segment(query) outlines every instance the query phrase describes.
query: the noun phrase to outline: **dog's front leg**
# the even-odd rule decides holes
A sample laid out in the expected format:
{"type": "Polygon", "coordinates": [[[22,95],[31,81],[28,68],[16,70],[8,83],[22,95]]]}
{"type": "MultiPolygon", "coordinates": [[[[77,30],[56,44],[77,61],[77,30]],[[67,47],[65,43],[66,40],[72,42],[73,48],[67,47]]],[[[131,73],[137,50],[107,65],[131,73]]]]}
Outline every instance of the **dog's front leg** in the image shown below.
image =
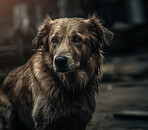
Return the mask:
{"type": "Polygon", "coordinates": [[[10,130],[11,129],[11,125],[10,127],[11,123],[10,119],[11,120],[10,118],[12,113],[12,105],[9,100],[8,96],[5,94],[0,90],[0,130],[10,130]]]}
{"type": "Polygon", "coordinates": [[[35,101],[32,113],[32,117],[34,124],[34,126],[35,130],[46,130],[47,122],[45,119],[45,117],[43,113],[44,109],[44,106],[43,106],[41,101],[40,98],[36,98],[36,103],[35,101]]]}
{"type": "Polygon", "coordinates": [[[42,119],[40,120],[41,119],[34,121],[34,124],[35,130],[46,130],[46,127],[45,122],[42,121],[42,119]]]}

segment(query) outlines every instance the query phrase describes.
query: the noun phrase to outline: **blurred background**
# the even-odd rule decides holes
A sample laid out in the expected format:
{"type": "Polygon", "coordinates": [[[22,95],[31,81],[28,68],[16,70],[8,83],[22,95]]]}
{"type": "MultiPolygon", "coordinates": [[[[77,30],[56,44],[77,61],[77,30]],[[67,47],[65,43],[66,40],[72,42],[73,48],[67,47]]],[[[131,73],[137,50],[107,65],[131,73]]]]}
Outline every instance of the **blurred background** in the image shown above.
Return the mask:
{"type": "Polygon", "coordinates": [[[92,122],[89,124],[88,130],[133,130],[148,130],[148,0],[77,0],[15,0],[0,0],[0,86],[4,78],[8,73],[10,71],[14,68],[25,63],[31,56],[33,54],[31,42],[37,33],[37,29],[48,13],[52,19],[63,17],[82,17],[87,18],[88,14],[92,14],[95,13],[102,21],[104,26],[116,34],[109,48],[105,48],[104,52],[105,60],[104,59],[103,73],[100,90],[100,94],[96,98],[97,102],[96,111],[93,116],[92,122]]]}

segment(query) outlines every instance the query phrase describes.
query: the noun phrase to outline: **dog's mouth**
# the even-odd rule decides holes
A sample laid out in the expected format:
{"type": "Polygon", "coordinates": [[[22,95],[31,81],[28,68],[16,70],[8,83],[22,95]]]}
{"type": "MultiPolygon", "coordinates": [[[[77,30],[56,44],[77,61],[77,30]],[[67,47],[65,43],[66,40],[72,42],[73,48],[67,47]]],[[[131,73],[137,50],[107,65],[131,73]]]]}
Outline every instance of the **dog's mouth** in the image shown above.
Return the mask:
{"type": "Polygon", "coordinates": [[[56,72],[65,73],[69,73],[74,72],[78,70],[78,68],[76,67],[72,69],[68,69],[67,67],[63,68],[56,68],[55,72],[56,70],[56,72]]]}

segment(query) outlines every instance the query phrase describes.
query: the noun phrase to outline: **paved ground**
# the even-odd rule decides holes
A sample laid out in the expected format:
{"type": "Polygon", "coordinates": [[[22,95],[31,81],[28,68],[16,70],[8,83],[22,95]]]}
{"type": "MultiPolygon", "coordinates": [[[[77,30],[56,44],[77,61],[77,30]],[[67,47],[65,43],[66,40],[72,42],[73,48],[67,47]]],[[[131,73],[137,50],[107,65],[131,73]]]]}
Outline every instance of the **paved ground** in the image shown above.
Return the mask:
{"type": "Polygon", "coordinates": [[[103,69],[104,71],[104,75],[103,82],[104,82],[101,86],[100,90],[100,94],[96,96],[96,110],[93,116],[92,122],[91,123],[87,130],[148,130],[148,54],[142,54],[138,55],[134,55],[123,57],[116,57],[112,59],[108,59],[110,60],[105,64],[103,69]],[[134,112],[136,113],[145,111],[144,115],[141,115],[141,114],[137,116],[134,114],[135,117],[131,116],[127,115],[125,116],[121,115],[123,111],[130,111],[130,115],[134,112]],[[118,114],[118,118],[114,116],[118,114]]]}
{"type": "Polygon", "coordinates": [[[125,110],[138,111],[144,111],[148,112],[148,84],[146,85],[139,85],[141,84],[133,85],[134,84],[126,86],[128,84],[105,84],[103,85],[102,85],[100,94],[97,96],[96,101],[97,105],[96,106],[96,110],[93,116],[92,122],[88,128],[88,130],[148,130],[148,120],[139,119],[138,117],[132,118],[133,119],[128,118],[126,119],[122,119],[122,115],[120,119],[114,117],[114,113],[115,115],[118,111],[119,113],[125,110]]]}

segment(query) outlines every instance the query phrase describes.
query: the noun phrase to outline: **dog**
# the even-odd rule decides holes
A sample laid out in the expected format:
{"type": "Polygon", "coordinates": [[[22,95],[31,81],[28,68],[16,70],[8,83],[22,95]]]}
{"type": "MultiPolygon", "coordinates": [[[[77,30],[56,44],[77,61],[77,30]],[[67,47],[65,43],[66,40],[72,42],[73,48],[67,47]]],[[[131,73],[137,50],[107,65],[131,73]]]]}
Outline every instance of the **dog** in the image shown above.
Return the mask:
{"type": "Polygon", "coordinates": [[[102,25],[97,17],[93,15],[88,17],[87,19],[81,18],[61,18],[53,20],[48,16],[45,19],[38,32],[36,36],[32,42],[35,53],[25,64],[11,71],[5,79],[2,85],[0,92],[0,102],[1,108],[7,107],[3,113],[7,115],[4,122],[7,123],[6,127],[4,126],[5,129],[23,130],[48,130],[85,130],[87,126],[90,121],[95,108],[95,96],[98,91],[98,88],[101,75],[101,67],[103,60],[102,52],[103,46],[108,45],[111,41],[113,37],[113,33],[111,32],[102,25]]]}

